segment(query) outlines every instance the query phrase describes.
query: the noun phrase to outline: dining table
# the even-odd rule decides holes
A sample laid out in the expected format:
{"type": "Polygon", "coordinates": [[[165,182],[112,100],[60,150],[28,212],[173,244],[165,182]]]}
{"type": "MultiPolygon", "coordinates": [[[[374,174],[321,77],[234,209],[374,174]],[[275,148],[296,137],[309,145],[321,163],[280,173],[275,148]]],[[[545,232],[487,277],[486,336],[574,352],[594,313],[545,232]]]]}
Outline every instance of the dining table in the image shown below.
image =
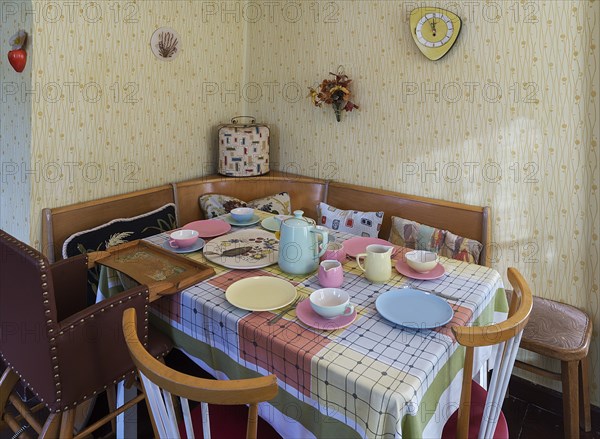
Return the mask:
{"type": "MultiPolygon", "coordinates": [[[[260,221],[246,227],[233,226],[222,237],[204,237],[204,248],[184,255],[214,268],[214,275],[178,293],[153,302],[150,315],[151,323],[170,336],[178,348],[218,379],[240,379],[272,374],[277,376],[280,391],[274,400],[260,404],[259,414],[285,438],[424,437],[440,437],[443,426],[458,406],[461,386],[464,350],[454,339],[451,327],[455,325],[488,325],[506,319],[508,308],[502,277],[494,268],[439,257],[442,273],[431,279],[415,279],[394,268],[390,279],[384,283],[371,283],[352,256],[343,260],[344,279],[341,288],[349,294],[354,310],[352,317],[341,322],[312,322],[299,313],[310,293],[320,288],[317,271],[302,275],[284,273],[272,257],[254,265],[219,264],[217,258],[211,257],[210,242],[241,232],[274,237],[270,245],[277,244],[277,233],[260,226],[271,214],[257,211],[260,221]],[[251,278],[280,279],[292,285],[297,296],[290,306],[260,311],[240,308],[228,300],[227,292],[251,278]],[[444,301],[452,310],[451,319],[443,325],[426,325],[429,310],[426,306],[415,309],[410,324],[391,320],[386,310],[376,300],[386,294],[402,294],[407,288],[421,290],[444,301]]],[[[343,244],[357,241],[355,236],[328,229],[329,241],[343,244]]],[[[487,360],[492,354],[491,347],[476,350],[475,370],[485,367],[487,360]]],[[[165,247],[169,234],[162,233],[145,239],[151,243],[165,247]]],[[[402,258],[406,249],[396,247],[393,265],[402,258]]],[[[252,302],[252,294],[262,294],[251,287],[246,298],[252,302]]]]}

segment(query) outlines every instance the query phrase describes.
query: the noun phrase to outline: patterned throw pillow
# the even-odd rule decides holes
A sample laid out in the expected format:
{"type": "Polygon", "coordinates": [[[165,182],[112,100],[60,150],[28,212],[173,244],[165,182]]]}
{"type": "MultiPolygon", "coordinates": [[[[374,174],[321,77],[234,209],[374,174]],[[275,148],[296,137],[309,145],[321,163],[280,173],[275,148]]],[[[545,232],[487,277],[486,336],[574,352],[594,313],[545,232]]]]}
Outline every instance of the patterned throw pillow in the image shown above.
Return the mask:
{"type": "Polygon", "coordinates": [[[169,203],[157,209],[135,217],[115,219],[92,229],[78,232],[67,238],[63,244],[62,253],[63,258],[69,257],[92,251],[104,250],[108,247],[122,243],[145,238],[161,232],[171,230],[177,227],[175,209],[175,204],[169,203]]]}
{"type": "Polygon", "coordinates": [[[255,209],[279,215],[291,215],[291,203],[289,194],[285,192],[280,193],[247,202],[241,200],[230,196],[218,194],[208,194],[200,196],[199,201],[200,207],[206,219],[214,218],[228,213],[233,209],[239,207],[251,207],[255,209]]]}
{"type": "Polygon", "coordinates": [[[319,223],[331,229],[360,236],[369,237],[378,237],[383,219],[384,212],[364,212],[352,210],[341,210],[322,202],[318,206],[317,210],[319,213],[319,223]]]}
{"type": "Polygon", "coordinates": [[[441,248],[440,254],[446,257],[470,263],[478,264],[483,245],[478,241],[456,235],[448,231],[446,231],[444,242],[441,248]]]}
{"type": "Polygon", "coordinates": [[[399,217],[392,216],[392,225],[390,233],[389,241],[393,243],[410,249],[431,251],[438,253],[444,241],[445,231],[426,225],[399,217]]]}
{"type": "MultiPolygon", "coordinates": [[[[169,203],[157,209],[135,217],[115,219],[92,229],[77,232],[66,239],[63,245],[62,252],[63,259],[69,257],[93,251],[104,250],[109,247],[134,240],[146,238],[155,234],[173,229],[177,227],[175,204],[169,203]]],[[[96,303],[98,285],[102,280],[100,276],[100,267],[96,266],[88,270],[88,304],[96,303]]],[[[102,286],[103,294],[109,293],[109,283],[102,286]]],[[[123,288],[117,287],[117,291],[123,288]]]]}

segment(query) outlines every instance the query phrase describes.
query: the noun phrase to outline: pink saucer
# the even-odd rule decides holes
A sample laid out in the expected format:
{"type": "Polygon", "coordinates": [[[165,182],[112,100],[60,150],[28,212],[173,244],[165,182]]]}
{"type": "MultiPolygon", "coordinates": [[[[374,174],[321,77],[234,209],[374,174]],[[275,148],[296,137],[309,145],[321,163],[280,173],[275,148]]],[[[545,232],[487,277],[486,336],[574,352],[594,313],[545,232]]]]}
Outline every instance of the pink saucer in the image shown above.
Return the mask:
{"type": "Polygon", "coordinates": [[[215,219],[211,219],[207,220],[201,220],[195,221],[187,224],[182,228],[195,230],[199,232],[199,237],[204,238],[209,238],[219,236],[224,234],[231,230],[231,225],[223,220],[215,219]]]}
{"type": "Polygon", "coordinates": [[[347,240],[343,242],[343,247],[349,257],[354,258],[361,253],[366,253],[366,246],[373,244],[377,244],[396,247],[391,243],[383,239],[371,237],[355,237],[347,240]]]}
{"type": "Polygon", "coordinates": [[[430,280],[437,279],[445,275],[445,270],[442,264],[438,263],[436,267],[432,270],[428,272],[424,273],[418,272],[409,267],[407,263],[404,260],[400,259],[396,261],[395,267],[398,272],[403,275],[414,279],[423,280],[430,280]]]}
{"type": "Polygon", "coordinates": [[[326,319],[315,312],[311,307],[309,298],[299,302],[296,308],[296,314],[299,320],[305,324],[316,329],[325,330],[335,330],[343,328],[351,324],[355,319],[357,315],[356,310],[356,306],[353,313],[347,316],[341,316],[330,319],[326,319]]]}

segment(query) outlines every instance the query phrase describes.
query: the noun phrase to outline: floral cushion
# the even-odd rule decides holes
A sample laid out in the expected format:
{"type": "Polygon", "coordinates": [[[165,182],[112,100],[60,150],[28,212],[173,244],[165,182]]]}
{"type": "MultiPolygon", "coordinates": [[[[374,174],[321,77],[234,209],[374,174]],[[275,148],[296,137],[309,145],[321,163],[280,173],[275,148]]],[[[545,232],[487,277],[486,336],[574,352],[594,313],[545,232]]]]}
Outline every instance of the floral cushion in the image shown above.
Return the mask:
{"type": "Polygon", "coordinates": [[[289,194],[285,192],[280,193],[247,202],[241,200],[230,196],[218,194],[208,194],[200,196],[199,201],[200,207],[206,219],[213,218],[229,213],[233,209],[239,207],[251,207],[258,210],[280,215],[291,215],[291,203],[289,194]]]}
{"type": "Polygon", "coordinates": [[[126,242],[145,238],[155,234],[173,229],[177,227],[175,210],[175,204],[169,203],[157,209],[135,217],[115,219],[92,229],[78,232],[72,235],[65,240],[62,250],[62,256],[65,258],[93,251],[104,250],[109,247],[126,242]]]}
{"type": "Polygon", "coordinates": [[[332,229],[360,236],[369,237],[378,237],[383,219],[384,212],[365,212],[353,210],[341,210],[322,202],[318,206],[317,210],[319,214],[319,218],[318,223],[332,229]]]}
{"type": "Polygon", "coordinates": [[[446,257],[471,263],[478,264],[480,255],[483,247],[483,244],[478,241],[456,235],[448,231],[446,231],[444,242],[441,248],[440,254],[446,257]]]}
{"type": "Polygon", "coordinates": [[[392,224],[389,239],[390,242],[410,249],[431,251],[438,253],[444,241],[445,231],[426,225],[399,217],[392,216],[392,224]]]}

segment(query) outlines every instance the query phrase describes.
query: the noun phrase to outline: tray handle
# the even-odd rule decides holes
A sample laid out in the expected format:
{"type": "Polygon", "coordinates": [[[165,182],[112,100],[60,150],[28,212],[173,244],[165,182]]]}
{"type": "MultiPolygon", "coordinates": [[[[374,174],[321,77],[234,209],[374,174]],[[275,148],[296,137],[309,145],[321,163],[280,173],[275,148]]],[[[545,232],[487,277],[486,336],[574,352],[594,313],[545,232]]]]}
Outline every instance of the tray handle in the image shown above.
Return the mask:
{"type": "Polygon", "coordinates": [[[251,116],[247,116],[239,115],[241,116],[236,116],[230,120],[232,124],[236,124],[238,123],[238,119],[243,118],[244,118],[250,119],[250,124],[252,124],[256,123],[256,121],[255,117],[251,116]]]}

